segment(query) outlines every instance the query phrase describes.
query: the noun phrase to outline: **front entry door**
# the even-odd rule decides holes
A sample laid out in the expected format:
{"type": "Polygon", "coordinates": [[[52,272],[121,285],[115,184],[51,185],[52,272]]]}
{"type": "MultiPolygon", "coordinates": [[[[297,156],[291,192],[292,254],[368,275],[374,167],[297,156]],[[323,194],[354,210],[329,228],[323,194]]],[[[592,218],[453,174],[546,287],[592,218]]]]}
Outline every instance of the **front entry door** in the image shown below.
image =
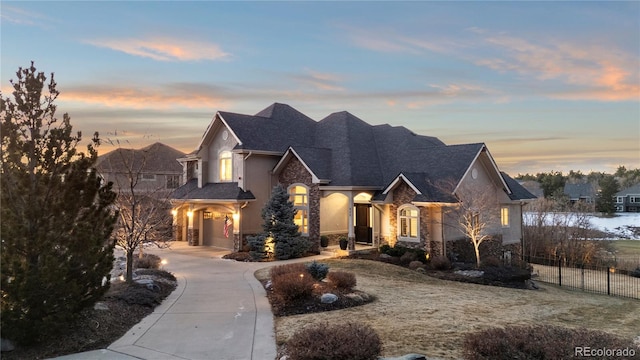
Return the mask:
{"type": "Polygon", "coordinates": [[[370,222],[370,218],[369,214],[371,205],[367,204],[355,204],[356,215],[355,218],[355,242],[363,243],[372,244],[372,236],[370,222]]]}

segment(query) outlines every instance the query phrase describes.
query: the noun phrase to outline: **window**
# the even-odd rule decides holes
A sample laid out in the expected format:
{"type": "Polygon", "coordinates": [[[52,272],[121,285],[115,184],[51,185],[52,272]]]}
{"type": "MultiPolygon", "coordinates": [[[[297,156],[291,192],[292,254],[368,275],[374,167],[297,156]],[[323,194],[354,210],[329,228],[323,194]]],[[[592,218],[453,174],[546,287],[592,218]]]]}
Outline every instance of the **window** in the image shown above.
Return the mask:
{"type": "Polygon", "coordinates": [[[294,206],[297,211],[294,217],[294,223],[299,226],[299,231],[303,234],[308,234],[308,190],[306,186],[302,185],[293,185],[289,187],[290,200],[294,205],[294,206]]]}
{"type": "Polygon", "coordinates": [[[640,203],[640,195],[632,195],[634,196],[630,196],[630,202],[633,203],[640,203]]]}
{"type": "Polygon", "coordinates": [[[501,221],[502,227],[508,227],[510,226],[509,219],[509,208],[507,207],[502,207],[501,210],[501,221]]]}
{"type": "Polygon", "coordinates": [[[411,241],[419,241],[419,211],[416,207],[409,205],[405,205],[400,207],[398,211],[398,236],[400,240],[411,241]]]}
{"type": "Polygon", "coordinates": [[[624,197],[620,196],[619,195],[616,199],[616,202],[619,203],[623,203],[624,201],[624,197]]]}
{"type": "Polygon", "coordinates": [[[142,174],[141,177],[142,180],[145,181],[155,181],[156,179],[156,175],[154,174],[142,174]]]}
{"type": "Polygon", "coordinates": [[[219,177],[221,182],[225,182],[232,181],[232,159],[231,152],[225,151],[220,153],[220,160],[219,177]]]}
{"type": "Polygon", "coordinates": [[[179,187],[180,185],[180,175],[166,175],[166,188],[169,189],[174,189],[179,187]]]}

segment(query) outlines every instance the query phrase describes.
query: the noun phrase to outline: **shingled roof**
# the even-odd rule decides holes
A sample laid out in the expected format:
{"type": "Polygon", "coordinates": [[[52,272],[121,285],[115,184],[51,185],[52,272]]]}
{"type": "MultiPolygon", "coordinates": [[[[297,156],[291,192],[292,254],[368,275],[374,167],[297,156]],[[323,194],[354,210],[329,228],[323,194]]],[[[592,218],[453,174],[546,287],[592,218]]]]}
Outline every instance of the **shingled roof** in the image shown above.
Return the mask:
{"type": "Polygon", "coordinates": [[[107,173],[121,173],[130,171],[131,169],[145,173],[168,174],[182,174],[182,166],[178,163],[177,159],[185,155],[183,152],[161,143],[157,142],[140,149],[130,149],[120,148],[107,153],[98,157],[96,167],[99,171],[107,173]]]}
{"type": "MultiPolygon", "coordinates": [[[[434,185],[444,180],[460,181],[474,160],[485,147],[483,143],[456,145],[447,145],[435,137],[419,135],[402,126],[379,125],[373,126],[346,111],[333,113],[317,122],[286,104],[275,103],[254,115],[221,112],[217,113],[239,140],[236,150],[272,152],[288,156],[295,154],[312,172],[323,183],[330,186],[346,186],[384,189],[400,174],[404,174],[422,194],[415,201],[436,201],[447,202],[452,200],[451,195],[444,193],[434,185]]],[[[528,198],[531,194],[514,181],[508,181],[512,198],[528,198]]],[[[506,184],[508,179],[497,173],[498,177],[506,184]]],[[[281,161],[276,167],[276,171],[286,161],[281,161]]]]}
{"type": "Polygon", "coordinates": [[[246,201],[255,199],[254,195],[249,191],[245,191],[240,188],[237,182],[217,183],[208,183],[199,189],[197,179],[192,179],[185,184],[174,191],[171,198],[178,200],[198,199],[219,200],[226,200],[231,201],[244,200],[246,201]]]}

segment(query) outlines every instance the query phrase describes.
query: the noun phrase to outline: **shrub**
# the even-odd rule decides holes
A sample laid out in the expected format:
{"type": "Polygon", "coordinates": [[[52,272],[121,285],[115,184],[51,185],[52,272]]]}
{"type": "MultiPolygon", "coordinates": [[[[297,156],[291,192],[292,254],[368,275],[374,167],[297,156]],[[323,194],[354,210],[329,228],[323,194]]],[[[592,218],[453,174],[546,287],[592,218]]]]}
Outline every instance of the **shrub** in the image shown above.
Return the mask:
{"type": "Polygon", "coordinates": [[[289,264],[276,266],[272,267],[270,271],[270,275],[272,279],[275,277],[285,274],[292,273],[299,275],[301,273],[308,273],[307,269],[304,264],[300,263],[292,263],[294,264],[289,264]]]}
{"type": "Polygon", "coordinates": [[[434,257],[431,261],[431,267],[436,270],[447,270],[451,269],[451,263],[447,257],[443,256],[436,256],[438,257],[434,257]]]}
{"type": "Polygon", "coordinates": [[[356,276],[352,273],[340,271],[329,272],[327,278],[332,285],[336,288],[345,291],[352,291],[356,284],[356,276]]]}
{"type": "Polygon", "coordinates": [[[640,278],[640,267],[637,267],[637,268],[629,273],[629,275],[635,277],[640,278]]]}
{"type": "Polygon", "coordinates": [[[492,256],[483,259],[480,267],[484,269],[484,268],[493,267],[499,267],[503,266],[503,263],[499,258],[492,256]]]}
{"type": "MultiPolygon", "coordinates": [[[[582,329],[573,329],[544,325],[536,326],[509,326],[503,329],[499,328],[490,329],[470,334],[465,337],[464,346],[465,358],[469,360],[500,359],[564,359],[576,357],[576,348],[607,349],[616,349],[635,348],[632,342],[604,332],[582,329]]],[[[616,356],[599,356],[598,359],[620,359],[620,353],[616,356]]]]}
{"type": "Polygon", "coordinates": [[[253,260],[254,259],[249,252],[232,252],[234,253],[230,253],[223,256],[223,259],[229,259],[238,261],[243,262],[248,262],[253,260]]]}
{"type": "Polygon", "coordinates": [[[516,267],[498,266],[500,267],[488,267],[484,268],[484,278],[492,281],[507,282],[523,282],[531,278],[531,271],[528,269],[524,269],[516,267]]]}
{"type": "Polygon", "coordinates": [[[325,264],[319,263],[318,263],[314,261],[313,262],[307,265],[306,264],[306,268],[315,280],[320,281],[324,279],[327,275],[329,271],[329,266],[325,264]]]}
{"type": "Polygon", "coordinates": [[[296,300],[310,298],[312,295],[315,283],[314,279],[305,269],[304,272],[296,273],[292,272],[288,272],[271,277],[273,293],[281,302],[286,303],[296,300]]]}
{"type": "Polygon", "coordinates": [[[135,272],[137,276],[147,275],[148,276],[154,276],[168,280],[173,281],[177,281],[176,277],[171,273],[163,270],[155,269],[139,269],[135,272]]]}
{"type": "Polygon", "coordinates": [[[134,268],[153,269],[157,269],[160,267],[161,259],[159,256],[152,254],[144,253],[141,259],[138,254],[134,254],[134,259],[133,266],[134,268]]]}
{"type": "Polygon", "coordinates": [[[385,244],[379,247],[379,252],[383,254],[388,254],[388,252],[391,248],[391,246],[387,244],[385,244]]]}
{"type": "Polygon", "coordinates": [[[287,234],[283,234],[275,238],[274,241],[275,257],[279,260],[284,260],[301,257],[307,252],[311,249],[311,243],[306,237],[298,236],[292,237],[287,234]]]}
{"type": "Polygon", "coordinates": [[[409,265],[408,265],[410,269],[415,270],[419,268],[423,268],[423,270],[425,266],[421,261],[417,261],[417,260],[409,263],[409,265]]]}
{"type": "Polygon", "coordinates": [[[344,324],[330,325],[325,323],[309,326],[294,334],[287,343],[287,351],[291,360],[331,360],[338,359],[361,360],[373,360],[377,359],[381,352],[382,348],[381,340],[376,332],[369,326],[364,324],[348,322],[344,324]]]}
{"type": "Polygon", "coordinates": [[[405,251],[405,252],[400,258],[401,263],[406,265],[413,261],[417,260],[417,256],[415,252],[411,251],[405,251]]]}

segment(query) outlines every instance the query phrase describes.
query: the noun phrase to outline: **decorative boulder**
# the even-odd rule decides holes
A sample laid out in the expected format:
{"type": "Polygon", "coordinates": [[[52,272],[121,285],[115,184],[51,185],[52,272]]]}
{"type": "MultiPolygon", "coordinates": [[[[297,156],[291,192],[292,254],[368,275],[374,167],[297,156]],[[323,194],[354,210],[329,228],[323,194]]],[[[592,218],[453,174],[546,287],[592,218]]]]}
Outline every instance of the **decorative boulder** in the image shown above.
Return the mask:
{"type": "Polygon", "coordinates": [[[322,295],[320,299],[322,304],[329,304],[333,303],[338,300],[338,296],[334,294],[330,293],[326,293],[322,295]]]}
{"type": "Polygon", "coordinates": [[[96,302],[94,305],[94,310],[104,311],[108,311],[109,309],[109,308],[107,304],[103,302],[96,302]]]}

